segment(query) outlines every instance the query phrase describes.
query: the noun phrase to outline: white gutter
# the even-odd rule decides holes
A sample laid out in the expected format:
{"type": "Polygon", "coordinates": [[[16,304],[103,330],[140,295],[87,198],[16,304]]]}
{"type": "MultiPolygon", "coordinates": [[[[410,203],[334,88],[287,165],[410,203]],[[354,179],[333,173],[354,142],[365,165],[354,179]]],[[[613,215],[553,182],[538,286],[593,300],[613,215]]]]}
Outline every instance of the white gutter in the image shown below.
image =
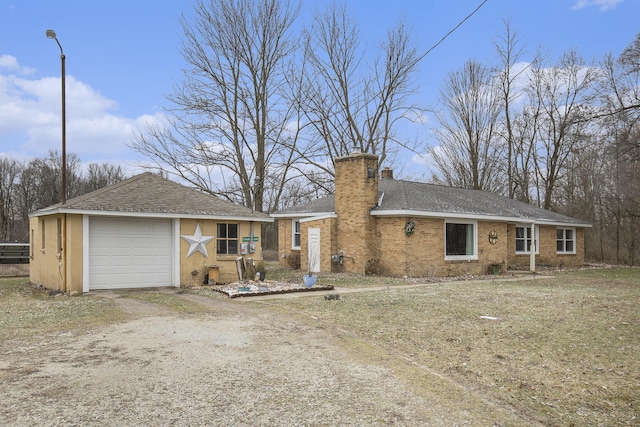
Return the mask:
{"type": "MultiPolygon", "coordinates": [[[[453,218],[474,220],[487,221],[495,221],[515,223],[522,223],[532,218],[500,216],[462,213],[434,212],[430,212],[415,210],[372,210],[370,215],[375,216],[398,217],[405,217],[409,216],[414,217],[445,218],[453,218]]],[[[576,223],[553,221],[536,219],[536,224],[541,225],[545,225],[565,227],[580,227],[591,228],[593,225],[586,223],[576,223]]]]}
{"type": "Polygon", "coordinates": [[[294,213],[285,213],[281,214],[273,213],[268,215],[274,218],[303,218],[323,216],[331,215],[335,215],[335,212],[296,212],[294,213]]]}
{"type": "Polygon", "coordinates": [[[328,213],[330,214],[324,214],[316,216],[310,217],[300,218],[300,223],[310,222],[313,221],[331,218],[337,218],[337,214],[333,213],[328,213]]]}
{"type": "Polygon", "coordinates": [[[531,238],[530,259],[530,272],[535,273],[535,260],[536,244],[535,223],[536,222],[532,222],[531,225],[531,238]]]}
{"type": "Polygon", "coordinates": [[[95,216],[116,216],[156,218],[162,218],[173,219],[177,218],[186,219],[207,219],[218,220],[237,221],[274,222],[274,218],[268,217],[232,216],[201,214],[167,213],[144,212],[134,211],[109,211],[58,208],[47,210],[30,213],[29,218],[61,213],[95,216]]]}

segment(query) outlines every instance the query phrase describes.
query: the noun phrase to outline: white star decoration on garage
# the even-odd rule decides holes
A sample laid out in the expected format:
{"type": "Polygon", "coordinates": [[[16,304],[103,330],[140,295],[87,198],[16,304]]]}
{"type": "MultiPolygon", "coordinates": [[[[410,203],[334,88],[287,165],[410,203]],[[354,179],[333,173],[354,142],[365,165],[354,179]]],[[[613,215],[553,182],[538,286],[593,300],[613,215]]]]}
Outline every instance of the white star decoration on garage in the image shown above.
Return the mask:
{"type": "Polygon", "coordinates": [[[181,235],[181,237],[191,245],[187,254],[187,257],[191,256],[193,253],[197,251],[201,253],[206,257],[208,257],[208,253],[206,248],[206,244],[212,240],[213,240],[215,236],[206,236],[202,235],[202,232],[200,227],[200,223],[197,223],[194,235],[191,236],[187,235],[181,235]]]}

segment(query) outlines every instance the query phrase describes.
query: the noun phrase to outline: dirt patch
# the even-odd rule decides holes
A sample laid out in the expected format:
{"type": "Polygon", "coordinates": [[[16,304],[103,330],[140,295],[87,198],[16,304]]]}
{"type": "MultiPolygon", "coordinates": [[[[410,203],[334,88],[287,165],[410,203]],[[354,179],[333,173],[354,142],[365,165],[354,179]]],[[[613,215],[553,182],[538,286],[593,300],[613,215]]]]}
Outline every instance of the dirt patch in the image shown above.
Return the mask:
{"type": "MultiPolygon", "coordinates": [[[[129,300],[125,295],[116,299],[134,319],[88,331],[47,334],[43,336],[6,340],[1,343],[0,380],[4,386],[0,390],[0,424],[13,426],[50,425],[261,425],[285,426],[296,425],[488,425],[496,409],[478,399],[472,399],[472,406],[479,405],[482,409],[470,412],[468,405],[458,406],[459,391],[449,390],[450,394],[419,394],[399,378],[390,367],[360,359],[344,349],[342,339],[315,322],[277,313],[262,305],[176,293],[176,297],[201,305],[203,309],[196,314],[177,314],[169,309],[129,300]]],[[[518,418],[506,413],[501,416],[517,425],[518,418]]]]}

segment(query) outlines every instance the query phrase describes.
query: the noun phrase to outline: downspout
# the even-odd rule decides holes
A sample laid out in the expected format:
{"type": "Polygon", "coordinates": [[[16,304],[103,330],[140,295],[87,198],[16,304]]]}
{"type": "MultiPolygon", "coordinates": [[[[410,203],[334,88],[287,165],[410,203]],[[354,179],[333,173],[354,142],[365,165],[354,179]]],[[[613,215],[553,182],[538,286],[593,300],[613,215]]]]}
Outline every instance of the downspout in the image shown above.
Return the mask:
{"type": "Polygon", "coordinates": [[[66,236],[66,222],[67,217],[65,212],[62,217],[61,235],[61,246],[60,250],[61,252],[60,256],[61,268],[61,279],[62,277],[61,290],[63,292],[67,292],[67,259],[66,236]]]}
{"type": "MultiPolygon", "coordinates": [[[[249,255],[252,254],[251,248],[253,243],[254,233],[254,222],[252,221],[250,221],[250,240],[248,244],[247,252],[249,255]]],[[[251,255],[252,258],[255,256],[251,255]]]]}
{"type": "Polygon", "coordinates": [[[531,237],[530,258],[530,272],[535,273],[535,261],[536,243],[535,226],[535,222],[531,222],[531,237]]]}

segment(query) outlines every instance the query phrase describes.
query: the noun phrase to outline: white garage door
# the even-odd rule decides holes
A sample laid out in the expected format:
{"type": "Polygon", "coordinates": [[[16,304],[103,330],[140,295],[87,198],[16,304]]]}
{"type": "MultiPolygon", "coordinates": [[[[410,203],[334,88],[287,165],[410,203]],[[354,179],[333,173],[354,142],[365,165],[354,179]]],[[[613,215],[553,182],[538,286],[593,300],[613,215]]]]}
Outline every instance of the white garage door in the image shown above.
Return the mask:
{"type": "Polygon", "coordinates": [[[166,286],[171,286],[172,268],[172,220],[156,219],[98,218],[90,218],[89,227],[89,290],[166,286]]]}

